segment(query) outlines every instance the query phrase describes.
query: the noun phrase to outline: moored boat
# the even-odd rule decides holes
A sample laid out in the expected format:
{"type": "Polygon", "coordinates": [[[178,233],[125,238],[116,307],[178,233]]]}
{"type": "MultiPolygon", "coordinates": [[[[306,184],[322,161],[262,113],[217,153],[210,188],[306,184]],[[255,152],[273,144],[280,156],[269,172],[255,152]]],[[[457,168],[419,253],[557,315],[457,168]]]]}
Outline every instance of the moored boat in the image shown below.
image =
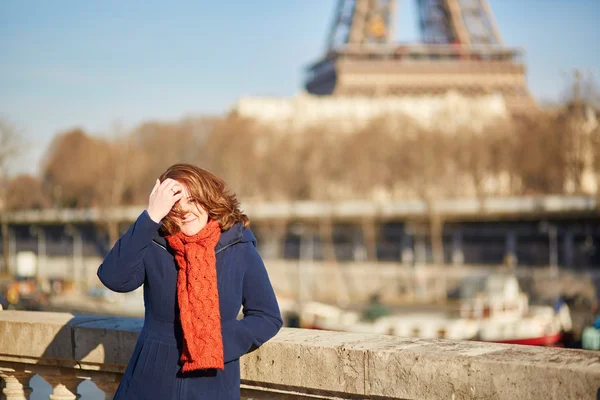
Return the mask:
{"type": "Polygon", "coordinates": [[[494,274],[477,281],[472,281],[461,288],[462,295],[457,308],[434,311],[408,312],[394,312],[382,313],[382,304],[372,303],[363,311],[347,310],[331,305],[315,302],[310,302],[303,304],[300,316],[304,326],[309,328],[351,332],[388,334],[405,337],[432,338],[442,338],[458,340],[474,340],[490,342],[528,345],[555,346],[561,342],[563,332],[571,331],[571,319],[568,305],[562,304],[556,308],[549,305],[539,305],[531,306],[527,295],[521,291],[516,276],[512,274],[494,274]],[[375,318],[368,318],[373,314],[379,315],[375,318]],[[375,308],[377,313],[371,312],[375,308]]]}

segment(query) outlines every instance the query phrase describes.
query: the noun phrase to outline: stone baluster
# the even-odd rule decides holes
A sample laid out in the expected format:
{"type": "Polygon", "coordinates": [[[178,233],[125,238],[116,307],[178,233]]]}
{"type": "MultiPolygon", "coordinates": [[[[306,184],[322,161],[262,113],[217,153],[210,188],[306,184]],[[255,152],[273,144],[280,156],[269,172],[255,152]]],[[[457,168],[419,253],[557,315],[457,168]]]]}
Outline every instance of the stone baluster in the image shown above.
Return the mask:
{"type": "Polygon", "coordinates": [[[112,400],[117,389],[119,385],[119,381],[113,382],[115,381],[97,380],[93,380],[94,384],[96,384],[97,387],[104,392],[105,397],[103,398],[106,400],[112,400]]]}
{"type": "Polygon", "coordinates": [[[82,381],[87,378],[80,378],[75,376],[55,375],[41,375],[51,386],[53,390],[49,397],[50,400],[75,400],[80,399],[81,396],[77,393],[77,388],[82,381]]]}
{"type": "Polygon", "coordinates": [[[28,400],[32,390],[29,384],[29,382],[33,375],[31,372],[24,372],[0,370],[0,377],[5,381],[5,387],[2,392],[7,400],[28,400]]]}

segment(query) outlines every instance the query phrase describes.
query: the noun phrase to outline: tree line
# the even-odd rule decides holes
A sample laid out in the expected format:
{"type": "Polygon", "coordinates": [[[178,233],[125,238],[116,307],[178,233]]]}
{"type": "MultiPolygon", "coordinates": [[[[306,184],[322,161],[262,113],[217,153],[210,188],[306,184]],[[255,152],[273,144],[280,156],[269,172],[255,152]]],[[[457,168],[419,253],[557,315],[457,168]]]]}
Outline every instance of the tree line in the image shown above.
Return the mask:
{"type": "Polygon", "coordinates": [[[78,208],[145,204],[156,177],[170,165],[177,162],[190,162],[208,169],[223,177],[243,201],[382,199],[400,199],[419,198],[428,201],[438,198],[549,194],[586,194],[600,186],[600,113],[583,103],[571,102],[567,107],[492,122],[483,130],[466,125],[450,132],[437,128],[426,129],[406,115],[389,115],[372,121],[364,127],[351,132],[341,132],[335,121],[312,126],[301,131],[289,132],[232,115],[221,118],[188,118],[173,122],[146,122],[127,132],[121,131],[105,136],[92,135],[79,128],[58,133],[45,153],[39,175],[7,176],[5,166],[18,150],[18,137],[11,126],[4,122],[0,123],[0,189],[5,210],[57,207],[78,208]]]}

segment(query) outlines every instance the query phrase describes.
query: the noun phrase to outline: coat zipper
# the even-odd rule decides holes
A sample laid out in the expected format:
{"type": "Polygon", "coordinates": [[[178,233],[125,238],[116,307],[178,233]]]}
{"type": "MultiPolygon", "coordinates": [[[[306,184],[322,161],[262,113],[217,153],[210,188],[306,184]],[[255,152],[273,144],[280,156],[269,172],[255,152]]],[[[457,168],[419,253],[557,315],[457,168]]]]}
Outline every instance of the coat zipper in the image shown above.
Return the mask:
{"type": "Polygon", "coordinates": [[[233,242],[228,245],[225,246],[221,248],[215,252],[215,255],[228,248],[232,246],[241,242],[242,240],[243,239],[238,239],[238,240],[233,242]]]}
{"type": "Polygon", "coordinates": [[[166,251],[168,251],[167,248],[153,239],[153,241],[152,239],[153,243],[164,249],[166,251]]]}

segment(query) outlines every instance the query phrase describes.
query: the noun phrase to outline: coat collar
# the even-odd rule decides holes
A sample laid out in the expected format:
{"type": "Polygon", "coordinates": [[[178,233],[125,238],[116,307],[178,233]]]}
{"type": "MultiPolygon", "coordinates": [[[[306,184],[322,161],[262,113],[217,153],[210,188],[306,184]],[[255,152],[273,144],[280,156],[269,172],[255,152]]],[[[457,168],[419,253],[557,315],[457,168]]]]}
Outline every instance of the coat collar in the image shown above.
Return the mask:
{"type": "Polygon", "coordinates": [[[215,248],[215,251],[218,251],[223,248],[230,245],[234,244],[234,243],[242,241],[243,237],[243,224],[238,222],[231,227],[227,230],[221,232],[220,238],[215,248]]]}
{"type": "MultiPolygon", "coordinates": [[[[214,250],[218,251],[223,248],[239,242],[252,242],[256,247],[256,239],[251,230],[249,229],[244,229],[242,222],[238,222],[229,229],[221,232],[220,238],[214,250]]],[[[166,239],[159,230],[155,235],[153,239],[155,242],[168,249],[168,244],[166,239]]]]}

